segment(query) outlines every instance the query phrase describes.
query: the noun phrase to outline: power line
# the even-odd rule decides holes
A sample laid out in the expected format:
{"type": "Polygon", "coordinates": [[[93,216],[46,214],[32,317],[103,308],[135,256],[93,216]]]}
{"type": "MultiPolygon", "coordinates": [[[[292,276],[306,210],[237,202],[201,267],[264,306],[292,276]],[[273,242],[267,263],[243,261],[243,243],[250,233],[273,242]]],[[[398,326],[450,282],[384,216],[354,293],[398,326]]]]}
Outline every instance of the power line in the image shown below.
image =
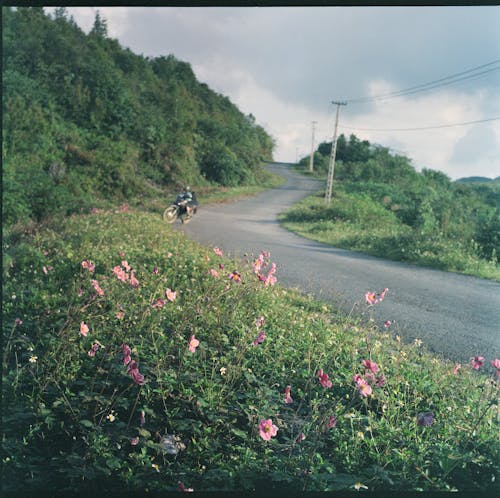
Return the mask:
{"type": "Polygon", "coordinates": [[[500,116],[498,117],[488,118],[481,120],[464,122],[460,123],[447,124],[431,126],[422,127],[404,128],[386,128],[382,129],[378,128],[362,128],[354,127],[347,125],[340,125],[340,127],[352,130],[365,131],[378,131],[383,132],[388,131],[392,132],[409,131],[415,131],[435,129],[452,127],[469,125],[476,124],[493,121],[500,120],[500,116]]]}
{"type": "Polygon", "coordinates": [[[435,80],[401,90],[371,97],[361,97],[347,100],[346,103],[365,103],[399,97],[411,94],[430,90],[467,80],[476,78],[500,69],[500,66],[488,69],[477,73],[476,71],[500,63],[500,58],[491,62],[451,75],[435,80]],[[475,74],[468,74],[475,72],[475,74]]]}

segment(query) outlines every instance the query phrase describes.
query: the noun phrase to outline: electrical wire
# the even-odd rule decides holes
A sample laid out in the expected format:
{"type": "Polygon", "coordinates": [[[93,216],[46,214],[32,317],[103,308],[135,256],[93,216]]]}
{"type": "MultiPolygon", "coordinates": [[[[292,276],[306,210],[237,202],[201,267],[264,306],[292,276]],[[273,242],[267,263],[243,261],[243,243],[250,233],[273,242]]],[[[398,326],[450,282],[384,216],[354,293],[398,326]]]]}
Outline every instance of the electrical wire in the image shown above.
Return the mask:
{"type": "Polygon", "coordinates": [[[370,97],[363,97],[345,100],[346,103],[366,103],[394,98],[430,90],[441,87],[482,76],[495,71],[500,70],[500,66],[488,69],[480,72],[475,71],[500,63],[500,59],[497,59],[488,63],[472,68],[468,70],[425,83],[397,91],[370,97]],[[468,74],[475,72],[475,74],[468,74]]]}
{"type": "Polygon", "coordinates": [[[350,125],[339,124],[339,128],[345,128],[351,130],[365,131],[388,132],[416,131],[436,129],[452,127],[469,125],[500,120],[500,116],[498,117],[488,118],[480,120],[449,124],[422,127],[404,128],[389,128],[385,129],[373,128],[361,128],[349,126],[350,125]]]}

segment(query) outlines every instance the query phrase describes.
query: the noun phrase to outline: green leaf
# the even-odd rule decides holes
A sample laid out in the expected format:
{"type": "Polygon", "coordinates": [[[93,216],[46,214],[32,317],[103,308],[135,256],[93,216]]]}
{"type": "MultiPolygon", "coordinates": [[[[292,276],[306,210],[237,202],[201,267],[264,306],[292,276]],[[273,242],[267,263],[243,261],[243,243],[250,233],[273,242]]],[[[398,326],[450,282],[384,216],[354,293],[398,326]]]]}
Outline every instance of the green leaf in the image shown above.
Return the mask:
{"type": "Polygon", "coordinates": [[[82,425],[88,428],[93,428],[94,426],[94,425],[91,421],[84,419],[79,421],[81,425],[82,425]]]}

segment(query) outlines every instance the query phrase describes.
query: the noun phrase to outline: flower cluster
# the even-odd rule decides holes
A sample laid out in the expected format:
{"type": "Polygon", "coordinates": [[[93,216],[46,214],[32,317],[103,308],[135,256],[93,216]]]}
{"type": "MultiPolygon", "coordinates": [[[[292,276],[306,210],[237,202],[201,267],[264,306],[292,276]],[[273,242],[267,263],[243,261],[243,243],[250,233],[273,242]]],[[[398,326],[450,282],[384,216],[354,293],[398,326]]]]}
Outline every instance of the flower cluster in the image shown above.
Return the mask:
{"type": "Polygon", "coordinates": [[[89,260],[84,260],[81,262],[82,268],[83,268],[87,270],[91,273],[94,273],[95,269],[95,265],[89,260]]]}
{"type": "Polygon", "coordinates": [[[254,273],[255,273],[260,281],[264,283],[265,286],[272,286],[276,284],[277,280],[274,275],[276,272],[276,264],[272,263],[266,275],[262,274],[261,271],[263,267],[267,265],[270,253],[263,250],[258,257],[253,263],[252,265],[254,273]]]}
{"type": "MultiPolygon", "coordinates": [[[[253,341],[253,345],[256,346],[263,343],[266,338],[266,335],[265,330],[261,329],[253,341]]],[[[265,319],[262,315],[255,320],[255,326],[257,329],[261,328],[264,324],[265,323],[265,319]]]]}
{"type": "Polygon", "coordinates": [[[130,285],[133,287],[139,287],[139,282],[135,276],[134,272],[126,260],[123,260],[120,265],[115,266],[112,271],[113,273],[120,281],[125,282],[129,281],[130,285]]]}
{"type": "Polygon", "coordinates": [[[137,362],[131,358],[131,348],[126,344],[122,344],[123,362],[124,365],[128,365],[126,373],[130,375],[135,383],[139,385],[145,385],[145,380],[144,376],[140,373],[138,368],[139,366],[137,362]]]}
{"type": "Polygon", "coordinates": [[[378,294],[374,292],[367,292],[365,295],[365,299],[367,303],[367,304],[372,305],[382,302],[385,297],[385,296],[389,289],[387,288],[386,288],[378,294]]]}
{"type": "Polygon", "coordinates": [[[385,385],[386,378],[382,373],[378,376],[374,375],[381,370],[377,364],[369,359],[365,359],[362,363],[364,368],[363,375],[357,374],[353,375],[353,381],[357,390],[362,397],[367,397],[373,394],[373,387],[381,387],[385,385]]]}
{"type": "Polygon", "coordinates": [[[321,385],[325,388],[331,388],[333,384],[329,377],[329,376],[326,372],[325,374],[321,368],[317,373],[318,378],[321,385]]]}

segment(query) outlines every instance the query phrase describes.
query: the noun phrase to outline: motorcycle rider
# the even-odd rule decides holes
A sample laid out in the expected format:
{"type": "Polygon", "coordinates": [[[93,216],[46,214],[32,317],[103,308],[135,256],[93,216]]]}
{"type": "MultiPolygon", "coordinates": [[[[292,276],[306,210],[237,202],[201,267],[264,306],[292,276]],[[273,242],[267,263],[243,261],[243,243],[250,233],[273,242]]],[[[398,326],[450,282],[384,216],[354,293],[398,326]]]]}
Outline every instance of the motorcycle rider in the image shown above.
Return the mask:
{"type": "Polygon", "coordinates": [[[182,201],[186,207],[187,213],[191,216],[197,212],[198,201],[197,201],[195,193],[191,191],[190,187],[186,186],[185,190],[177,196],[176,202],[182,201]]]}

